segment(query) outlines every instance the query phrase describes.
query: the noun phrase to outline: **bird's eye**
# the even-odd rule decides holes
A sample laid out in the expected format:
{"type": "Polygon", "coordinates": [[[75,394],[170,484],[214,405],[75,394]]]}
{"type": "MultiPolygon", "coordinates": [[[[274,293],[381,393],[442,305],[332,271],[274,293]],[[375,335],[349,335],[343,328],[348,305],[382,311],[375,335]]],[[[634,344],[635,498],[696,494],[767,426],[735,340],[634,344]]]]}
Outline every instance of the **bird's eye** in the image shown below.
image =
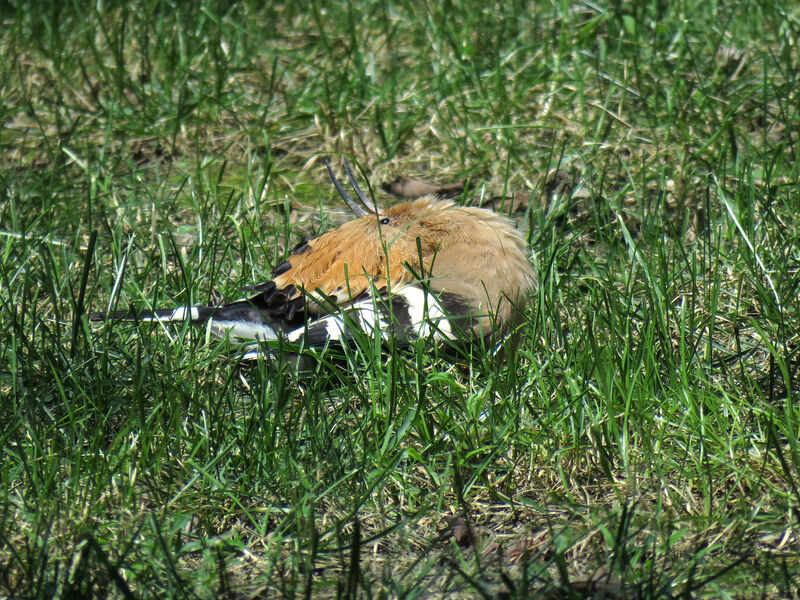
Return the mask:
{"type": "Polygon", "coordinates": [[[382,225],[387,225],[390,223],[390,219],[388,218],[384,218],[379,221],[379,223],[382,225]]]}

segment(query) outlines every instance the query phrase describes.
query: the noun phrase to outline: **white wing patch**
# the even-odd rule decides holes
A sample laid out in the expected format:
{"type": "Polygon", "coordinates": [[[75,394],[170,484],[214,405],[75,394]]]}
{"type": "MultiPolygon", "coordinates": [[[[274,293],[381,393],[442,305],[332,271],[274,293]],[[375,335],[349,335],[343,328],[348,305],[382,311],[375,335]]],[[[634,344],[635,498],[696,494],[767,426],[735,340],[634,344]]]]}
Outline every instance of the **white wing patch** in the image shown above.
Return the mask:
{"type": "Polygon", "coordinates": [[[355,303],[338,314],[328,315],[313,321],[288,333],[286,339],[291,342],[299,342],[304,336],[306,332],[312,330],[319,331],[319,327],[324,327],[327,339],[333,341],[341,341],[347,337],[347,321],[355,322],[365,333],[372,335],[377,329],[385,340],[388,335],[388,321],[382,311],[376,307],[376,300],[371,297],[355,303]]]}
{"type": "Polygon", "coordinates": [[[189,320],[197,320],[199,317],[199,309],[196,307],[178,307],[169,313],[160,315],[154,314],[145,316],[138,318],[142,322],[156,322],[160,323],[179,322],[187,319],[187,314],[189,320]]]}
{"type": "Polygon", "coordinates": [[[407,303],[411,329],[418,338],[426,338],[433,333],[434,339],[452,340],[454,338],[450,320],[442,308],[438,298],[433,294],[416,285],[407,285],[395,293],[404,298],[407,303]]]}

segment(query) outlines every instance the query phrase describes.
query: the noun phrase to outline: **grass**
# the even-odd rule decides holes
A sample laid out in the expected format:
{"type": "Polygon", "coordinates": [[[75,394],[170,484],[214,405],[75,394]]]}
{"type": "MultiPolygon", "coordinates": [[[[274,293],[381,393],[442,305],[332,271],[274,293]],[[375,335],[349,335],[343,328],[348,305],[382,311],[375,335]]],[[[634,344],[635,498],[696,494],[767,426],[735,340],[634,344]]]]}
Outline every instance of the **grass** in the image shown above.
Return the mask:
{"type": "Polygon", "coordinates": [[[800,152],[797,132],[800,12],[791,2],[660,2],[416,3],[396,1],[277,4],[148,1],[141,3],[22,2],[0,6],[0,390],[4,399],[0,422],[0,595],[12,597],[302,597],[783,598],[800,588],[799,376],[800,152]],[[373,189],[398,175],[471,184],[462,201],[524,192],[528,201],[514,216],[528,239],[540,282],[517,350],[505,362],[486,355],[456,361],[426,349],[377,348],[367,341],[348,353],[344,370],[324,356],[309,362],[313,376],[300,376],[279,360],[243,369],[230,346],[185,327],[89,326],[85,313],[111,305],[168,306],[238,296],[240,287],[263,280],[294,244],[346,218],[321,167],[323,157],[344,153],[361,163],[373,189]]]}

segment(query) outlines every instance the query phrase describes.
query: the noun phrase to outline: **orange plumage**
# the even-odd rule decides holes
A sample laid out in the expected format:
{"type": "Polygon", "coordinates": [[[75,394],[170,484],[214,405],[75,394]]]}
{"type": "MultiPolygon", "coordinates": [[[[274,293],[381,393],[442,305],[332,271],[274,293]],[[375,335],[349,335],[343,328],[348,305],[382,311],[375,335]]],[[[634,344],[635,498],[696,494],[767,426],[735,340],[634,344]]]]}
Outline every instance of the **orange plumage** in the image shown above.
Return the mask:
{"type": "MultiPolygon", "coordinates": [[[[337,305],[344,306],[373,287],[391,292],[420,276],[431,291],[453,294],[465,301],[480,319],[480,334],[487,334],[495,321],[503,326],[508,325],[514,308],[522,309],[535,282],[534,273],[526,257],[525,244],[508,219],[485,209],[458,206],[451,202],[429,196],[392,206],[379,214],[368,214],[345,224],[308,242],[308,248],[288,258],[291,267],[272,279],[279,290],[295,286],[288,298],[298,297],[302,292],[320,294],[335,299],[337,305]]],[[[322,304],[312,303],[308,309],[318,315],[322,304]]]]}

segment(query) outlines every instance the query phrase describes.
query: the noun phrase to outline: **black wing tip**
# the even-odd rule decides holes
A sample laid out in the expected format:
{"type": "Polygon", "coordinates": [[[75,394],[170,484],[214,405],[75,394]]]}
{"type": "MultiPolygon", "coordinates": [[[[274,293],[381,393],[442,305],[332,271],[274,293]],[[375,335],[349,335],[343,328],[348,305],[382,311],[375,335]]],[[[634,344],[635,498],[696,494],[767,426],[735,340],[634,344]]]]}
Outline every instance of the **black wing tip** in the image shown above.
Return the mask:
{"type": "Polygon", "coordinates": [[[299,255],[304,253],[310,250],[311,246],[307,240],[303,240],[296,245],[291,252],[292,255],[299,255]]]}
{"type": "Polygon", "coordinates": [[[272,277],[277,277],[285,273],[292,268],[290,261],[284,260],[273,268],[272,273],[272,277]]]}
{"type": "Polygon", "coordinates": [[[257,284],[246,286],[241,290],[245,292],[267,293],[271,292],[276,289],[277,285],[274,281],[271,280],[269,281],[257,284]]]}

